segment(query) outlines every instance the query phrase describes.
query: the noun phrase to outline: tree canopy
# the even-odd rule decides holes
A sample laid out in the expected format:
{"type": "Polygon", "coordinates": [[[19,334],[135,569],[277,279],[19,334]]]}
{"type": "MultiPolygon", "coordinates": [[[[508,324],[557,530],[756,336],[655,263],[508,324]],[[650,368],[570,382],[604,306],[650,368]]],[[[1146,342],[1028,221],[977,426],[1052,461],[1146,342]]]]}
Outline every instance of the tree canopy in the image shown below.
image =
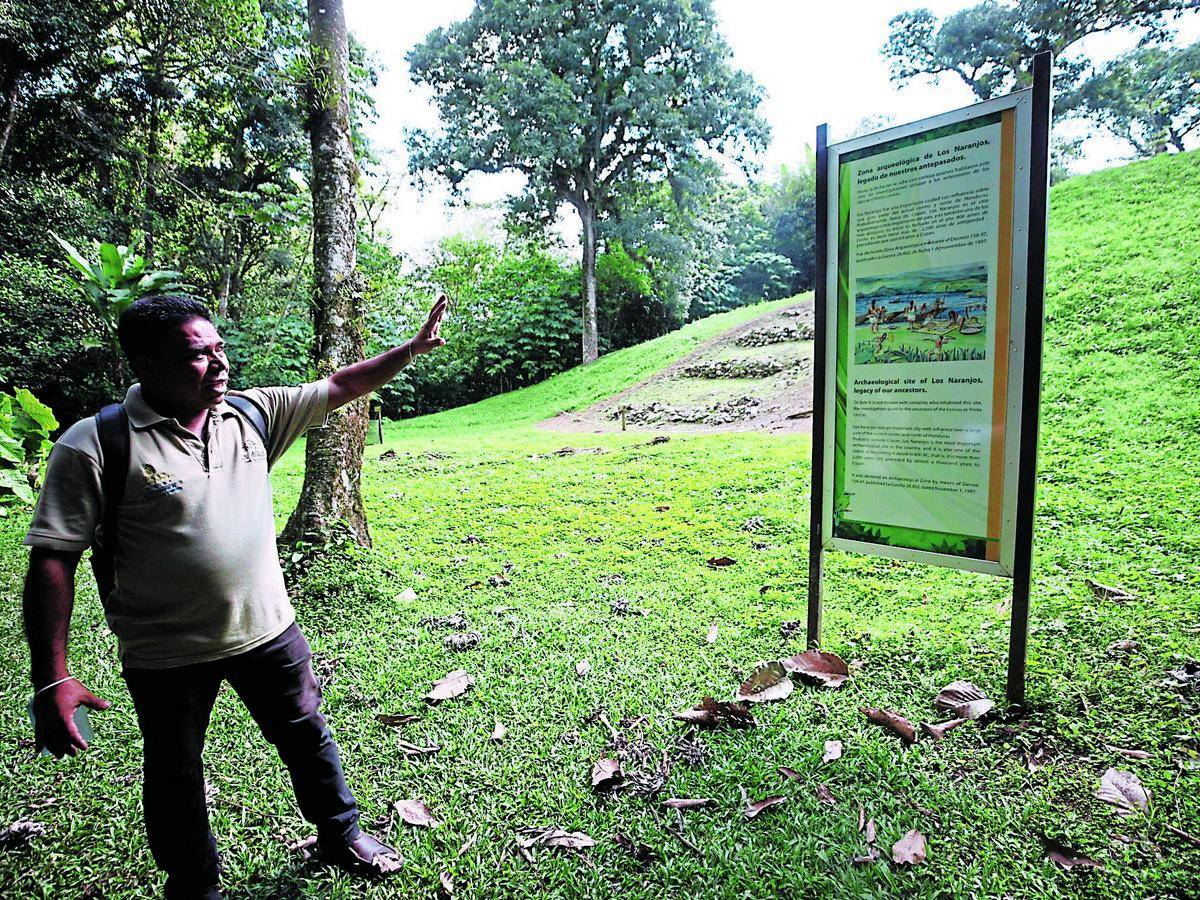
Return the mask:
{"type": "Polygon", "coordinates": [[[470,172],[518,171],[526,176],[525,192],[514,202],[515,211],[546,222],[567,202],[580,215],[583,247],[583,361],[597,357],[595,282],[596,226],[612,213],[618,189],[629,182],[659,178],[706,153],[739,154],[744,148],[764,146],[768,128],[756,111],[762,93],[750,76],[731,67],[729,48],[717,32],[710,0],[575,0],[532,4],[519,0],[480,0],[466,20],[433,31],[408,57],[414,81],[432,88],[442,124],[440,132],[415,131],[410,137],[412,170],[438,176],[457,188],[470,172]]]}

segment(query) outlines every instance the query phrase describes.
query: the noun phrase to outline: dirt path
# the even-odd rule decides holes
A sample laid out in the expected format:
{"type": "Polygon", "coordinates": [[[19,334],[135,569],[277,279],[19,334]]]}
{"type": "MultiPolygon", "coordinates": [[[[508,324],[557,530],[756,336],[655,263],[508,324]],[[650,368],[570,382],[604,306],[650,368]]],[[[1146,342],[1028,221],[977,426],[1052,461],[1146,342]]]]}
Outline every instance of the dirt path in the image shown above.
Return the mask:
{"type": "Polygon", "coordinates": [[[812,299],[806,299],[786,308],[770,312],[720,334],[656,374],[584,410],[564,413],[539,423],[539,427],[563,433],[602,433],[622,430],[622,410],[628,431],[664,433],[711,433],[735,431],[760,431],[770,433],[809,433],[811,426],[812,394],[812,340],[805,337],[811,333],[812,299]],[[798,330],[797,334],[781,341],[776,336],[798,330]]]}

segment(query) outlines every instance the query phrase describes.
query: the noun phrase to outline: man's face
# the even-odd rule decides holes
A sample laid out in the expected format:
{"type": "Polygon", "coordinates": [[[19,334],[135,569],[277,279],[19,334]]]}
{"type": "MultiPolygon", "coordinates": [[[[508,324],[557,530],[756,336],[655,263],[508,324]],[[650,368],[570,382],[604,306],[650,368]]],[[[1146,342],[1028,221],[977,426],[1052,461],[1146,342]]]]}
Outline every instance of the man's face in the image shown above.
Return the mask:
{"type": "Polygon", "coordinates": [[[139,374],[144,388],[149,387],[154,395],[176,410],[190,411],[216,407],[223,399],[228,386],[228,364],[222,339],[213,324],[205,319],[197,317],[188,320],[166,333],[158,348],[143,359],[139,374]]]}

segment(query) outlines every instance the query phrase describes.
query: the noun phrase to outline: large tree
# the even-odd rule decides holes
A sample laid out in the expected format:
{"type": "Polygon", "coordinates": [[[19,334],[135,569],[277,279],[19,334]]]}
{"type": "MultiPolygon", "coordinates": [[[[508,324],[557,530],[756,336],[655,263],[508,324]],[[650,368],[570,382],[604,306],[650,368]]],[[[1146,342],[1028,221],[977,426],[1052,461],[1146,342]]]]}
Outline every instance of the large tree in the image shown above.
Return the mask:
{"type": "MultiPolygon", "coordinates": [[[[308,0],[311,58],[307,88],[312,161],[314,296],[315,362],[318,376],[325,376],[363,358],[365,349],[361,278],[357,268],[356,187],[358,172],[351,132],[349,43],[342,0],[308,0]]],[[[306,445],[306,470],[301,495],[285,529],[282,540],[293,543],[327,533],[330,528],[342,526],[357,543],[371,544],[360,487],[362,460],[367,424],[367,399],[361,399],[349,404],[324,427],[310,432],[306,445]]]]}
{"type": "Polygon", "coordinates": [[[1185,12],[1200,7],[1200,0],[1017,0],[1013,2],[986,1],[939,19],[926,8],[900,13],[890,21],[890,34],[882,52],[890,59],[892,79],[903,83],[917,76],[957,75],[979,99],[988,99],[1029,84],[1028,63],[1036,53],[1048,50],[1055,54],[1056,113],[1069,112],[1081,101],[1076,91],[1089,66],[1087,59],[1063,57],[1089,35],[1127,29],[1139,31],[1144,42],[1156,42],[1169,35],[1172,22],[1185,12]]]}
{"type": "Polygon", "coordinates": [[[479,0],[467,19],[434,31],[407,56],[414,82],[432,88],[442,123],[441,131],[412,133],[410,165],[414,172],[436,174],[457,188],[470,172],[516,171],[526,175],[526,188],[513,207],[549,222],[565,202],[580,216],[582,250],[582,357],[585,364],[598,358],[595,265],[599,232],[623,184],[665,177],[686,163],[713,152],[734,154],[766,144],[767,126],[755,112],[762,94],[749,75],[732,67],[730,50],[718,33],[710,0],[479,0]]]}
{"type": "Polygon", "coordinates": [[[1171,151],[1184,152],[1186,138],[1200,130],[1200,42],[1185,48],[1140,48],[1114,61],[1084,83],[1080,91],[1083,113],[1129,143],[1140,157],[1171,151]]]}

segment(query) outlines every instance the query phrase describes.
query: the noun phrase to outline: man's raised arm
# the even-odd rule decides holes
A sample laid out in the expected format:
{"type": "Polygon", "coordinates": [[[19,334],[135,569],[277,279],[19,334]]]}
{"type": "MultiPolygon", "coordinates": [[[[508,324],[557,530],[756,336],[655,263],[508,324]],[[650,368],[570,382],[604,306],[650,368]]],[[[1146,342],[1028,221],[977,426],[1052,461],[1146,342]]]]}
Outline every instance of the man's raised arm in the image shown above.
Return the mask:
{"type": "Polygon", "coordinates": [[[339,370],[329,377],[329,409],[333,410],[370,393],[388,382],[416,357],[444,345],[446,341],[439,336],[441,319],[448,305],[446,295],[438,297],[426,321],[413,338],[401,345],[370,359],[349,365],[339,370]]]}
{"type": "Polygon", "coordinates": [[[82,551],[62,551],[34,548],[31,555],[23,593],[24,627],[30,650],[36,724],[35,736],[38,747],[45,747],[56,756],[73,755],[88,747],[74,723],[74,713],[80,704],[98,710],[109,708],[110,703],[94,695],[67,671],[67,649],[69,626],[74,600],[74,577],[82,551]]]}

